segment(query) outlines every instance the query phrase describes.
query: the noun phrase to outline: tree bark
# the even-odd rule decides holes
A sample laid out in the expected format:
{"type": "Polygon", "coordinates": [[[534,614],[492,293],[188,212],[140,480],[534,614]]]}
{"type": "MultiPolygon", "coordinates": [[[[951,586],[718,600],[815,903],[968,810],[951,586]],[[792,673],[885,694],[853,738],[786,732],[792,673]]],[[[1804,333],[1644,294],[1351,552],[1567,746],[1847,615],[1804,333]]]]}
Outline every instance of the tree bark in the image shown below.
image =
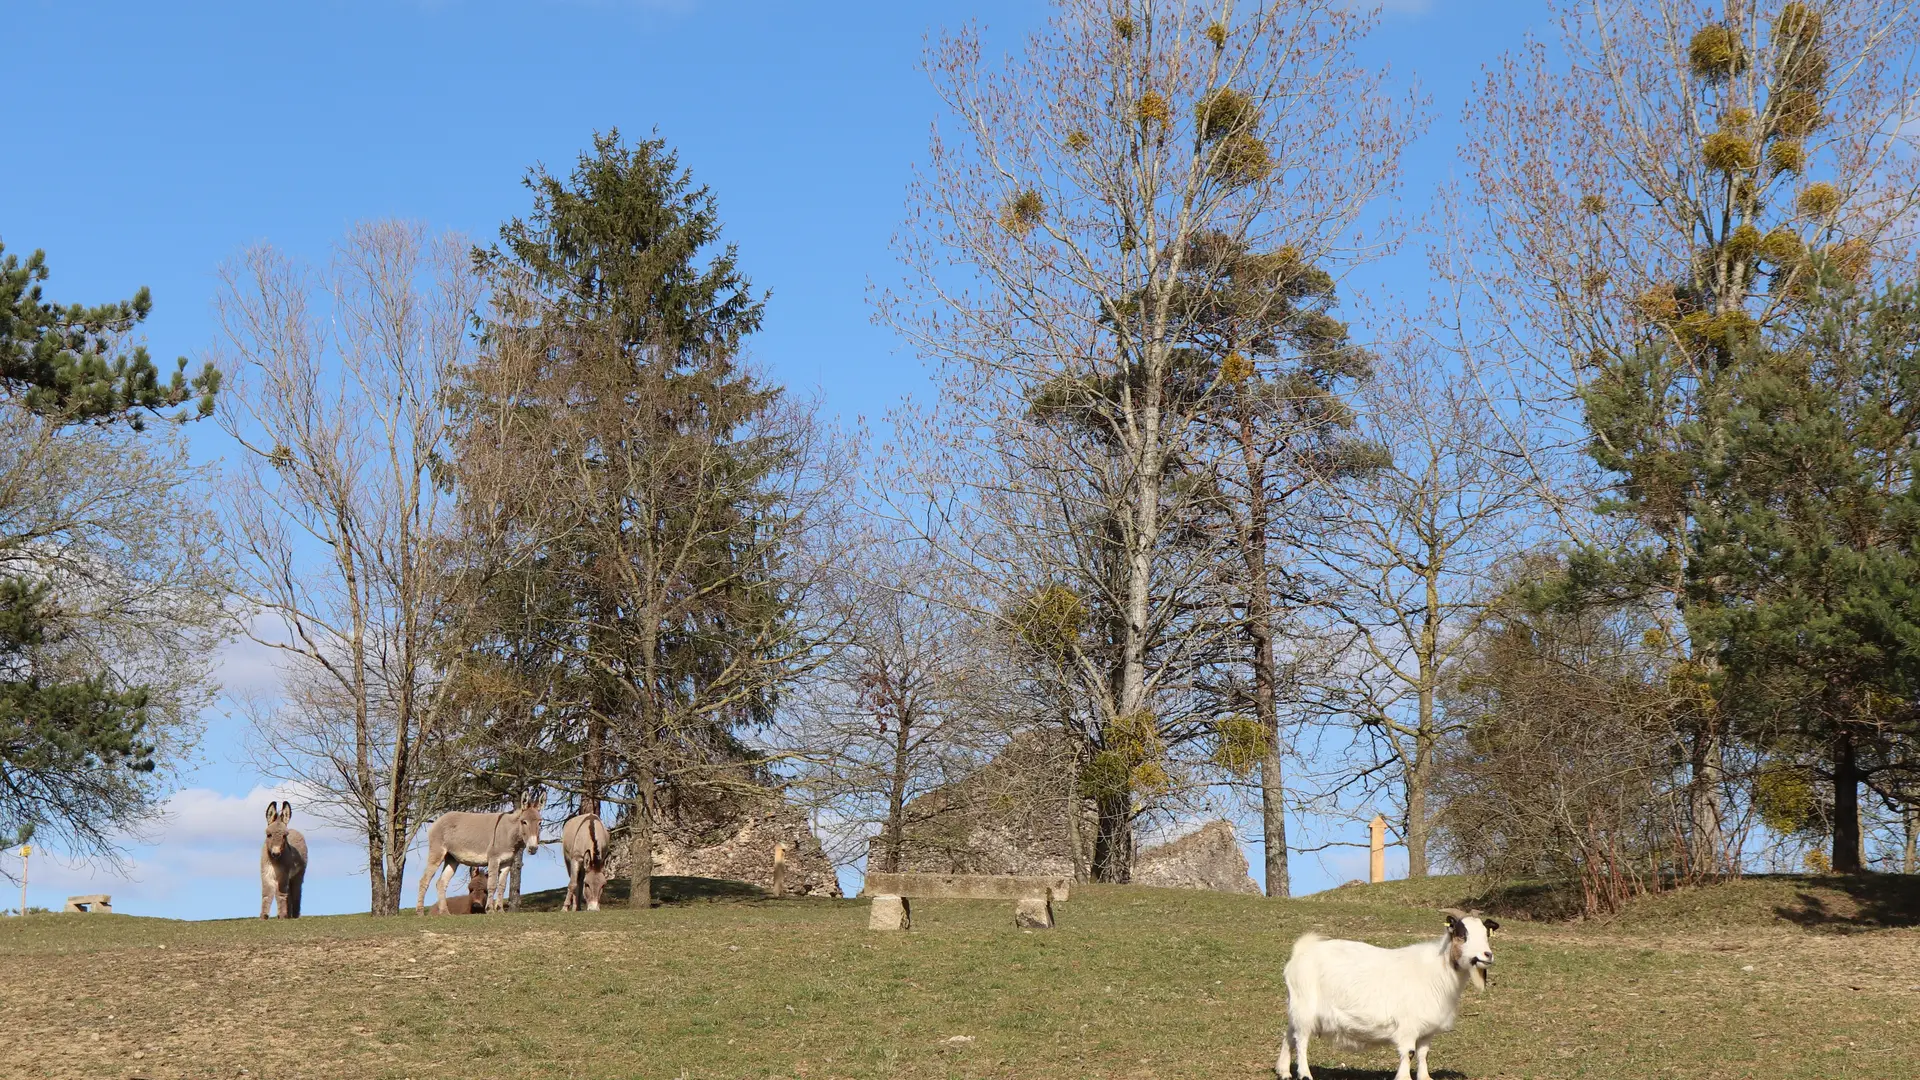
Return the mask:
{"type": "Polygon", "coordinates": [[[636,765],[634,780],[635,785],[634,802],[631,815],[628,859],[631,894],[628,904],[633,908],[644,910],[650,907],[653,858],[652,809],[654,799],[653,782],[650,766],[643,764],[636,765]]]}
{"type": "Polygon", "coordinates": [[[521,907],[521,895],[522,873],[525,856],[524,850],[514,852],[510,865],[507,910],[511,912],[518,912],[521,907]]]}
{"type": "Polygon", "coordinates": [[[907,710],[903,708],[896,711],[894,757],[888,789],[889,802],[883,849],[884,872],[897,872],[901,870],[904,841],[904,809],[909,778],[910,732],[907,710]]]}
{"type": "Polygon", "coordinates": [[[582,788],[577,813],[598,815],[605,788],[605,749],[607,726],[604,717],[597,711],[588,718],[582,767],[582,788]]]}
{"type": "Polygon", "coordinates": [[[1405,790],[1407,819],[1405,833],[1409,864],[1408,873],[1410,879],[1424,878],[1429,872],[1428,848],[1429,840],[1428,788],[1430,780],[1430,765],[1434,751],[1434,737],[1426,717],[1431,708],[1431,690],[1423,690],[1421,705],[1423,717],[1420,731],[1415,734],[1415,752],[1405,778],[1405,790]]]}
{"type": "Polygon", "coordinates": [[[1263,845],[1267,896],[1285,897],[1291,894],[1285,822],[1283,759],[1277,709],[1277,671],[1274,657],[1270,574],[1267,546],[1270,525],[1267,505],[1266,472],[1260,449],[1256,446],[1251,418],[1243,411],[1236,421],[1247,483],[1247,522],[1241,541],[1247,576],[1244,589],[1246,628],[1250,644],[1256,718],[1266,738],[1260,765],[1263,845]]]}
{"type": "Polygon", "coordinates": [[[1834,798],[1831,867],[1835,873],[1858,873],[1864,871],[1859,801],[1860,776],[1852,732],[1843,726],[1835,736],[1832,745],[1834,798]]]}
{"type": "Polygon", "coordinates": [[[394,900],[388,893],[388,877],[385,859],[383,827],[375,816],[367,821],[366,836],[367,857],[370,883],[370,913],[376,915],[386,914],[394,900]]]}
{"type": "Polygon", "coordinates": [[[1910,875],[1920,873],[1920,807],[1910,806],[1904,810],[1905,839],[1903,857],[1903,873],[1910,875]]]}
{"type": "Polygon", "coordinates": [[[1094,881],[1112,884],[1129,883],[1133,849],[1131,793],[1102,796],[1096,800],[1098,820],[1091,871],[1094,881]]]}
{"type": "Polygon", "coordinates": [[[1722,750],[1718,736],[1711,721],[1704,721],[1696,726],[1692,734],[1690,750],[1690,779],[1688,787],[1689,818],[1692,822],[1695,874],[1718,875],[1727,868],[1724,832],[1724,809],[1721,797],[1722,772],[1720,762],[1722,750]]]}

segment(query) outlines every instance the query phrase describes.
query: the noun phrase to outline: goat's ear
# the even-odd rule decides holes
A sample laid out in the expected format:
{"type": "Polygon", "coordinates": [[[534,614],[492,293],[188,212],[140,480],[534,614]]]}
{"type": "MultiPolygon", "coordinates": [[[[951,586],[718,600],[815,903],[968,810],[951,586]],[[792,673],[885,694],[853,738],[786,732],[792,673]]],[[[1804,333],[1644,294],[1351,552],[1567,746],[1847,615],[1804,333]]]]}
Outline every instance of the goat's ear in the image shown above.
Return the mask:
{"type": "Polygon", "coordinates": [[[1464,923],[1456,916],[1448,913],[1447,918],[1449,937],[1466,938],[1466,929],[1464,923]]]}
{"type": "Polygon", "coordinates": [[[1493,919],[1484,919],[1483,923],[1486,929],[1490,932],[1498,930],[1500,925],[1498,921],[1493,919]]]}

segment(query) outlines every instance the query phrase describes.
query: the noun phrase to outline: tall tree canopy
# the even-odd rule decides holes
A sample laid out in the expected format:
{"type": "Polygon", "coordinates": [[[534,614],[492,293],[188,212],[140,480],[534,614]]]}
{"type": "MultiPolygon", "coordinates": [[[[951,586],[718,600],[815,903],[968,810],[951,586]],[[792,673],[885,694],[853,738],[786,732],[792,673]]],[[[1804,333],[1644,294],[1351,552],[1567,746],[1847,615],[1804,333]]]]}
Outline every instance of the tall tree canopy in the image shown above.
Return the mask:
{"type": "Polygon", "coordinates": [[[1717,423],[1691,428],[1696,436],[1713,429],[1724,444],[1699,474],[1688,582],[1688,624],[1697,641],[1713,644],[1719,663],[1720,699],[1748,736],[1782,761],[1808,762],[1832,784],[1831,865],[1840,872],[1863,869],[1859,793],[1862,782],[1879,780],[1882,791],[1897,792],[1912,780],[1895,749],[1920,730],[1920,491],[1914,487],[1916,455],[1920,455],[1920,289],[1907,285],[1870,300],[1842,294],[1818,316],[1809,331],[1787,344],[1742,349],[1727,363],[1717,423]]]}
{"type": "Polygon", "coordinates": [[[178,490],[194,473],[176,453],[155,453],[136,436],[146,417],[199,396],[197,416],[209,412],[220,377],[210,365],[189,382],[184,359],[164,385],[145,348],[125,340],[152,309],[144,287],[129,300],[91,306],[50,302],[41,289],[49,274],[43,251],[19,259],[0,248],[0,846],[48,828],[81,851],[110,850],[112,830],[135,821],[150,806],[152,777],[174,735],[154,726],[157,719],[178,720],[206,668],[205,642],[198,634],[212,619],[211,588],[192,529],[177,528],[199,516],[178,490]],[[169,666],[156,652],[183,650],[169,666]]]}
{"type": "Polygon", "coordinates": [[[502,228],[500,242],[480,256],[496,290],[485,350],[464,387],[463,468],[518,471],[517,497],[469,509],[510,524],[488,526],[510,544],[538,544],[543,552],[502,583],[517,594],[497,606],[508,616],[524,596],[545,613],[565,613],[565,628],[526,643],[527,623],[508,617],[487,642],[503,662],[480,668],[517,681],[534,715],[547,718],[559,756],[548,779],[578,788],[587,809],[610,797],[628,805],[636,898],[651,860],[650,817],[658,789],[691,783],[739,755],[738,729],[767,720],[788,672],[811,652],[796,626],[793,548],[810,521],[815,435],[810,419],[741,364],[742,340],[760,326],[765,302],[741,273],[734,248],[721,246],[718,208],[659,138],[629,144],[610,131],[563,178],[537,168],[528,178],[534,211],[502,228]]]}

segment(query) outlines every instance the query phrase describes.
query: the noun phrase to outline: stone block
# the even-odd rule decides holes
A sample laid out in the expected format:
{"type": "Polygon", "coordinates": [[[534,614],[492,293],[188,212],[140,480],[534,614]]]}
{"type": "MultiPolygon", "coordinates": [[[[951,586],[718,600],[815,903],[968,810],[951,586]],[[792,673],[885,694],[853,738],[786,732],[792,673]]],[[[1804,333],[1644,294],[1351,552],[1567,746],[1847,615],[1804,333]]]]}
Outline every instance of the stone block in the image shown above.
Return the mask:
{"type": "Polygon", "coordinates": [[[1015,913],[1015,926],[1022,929],[1054,929],[1054,920],[1050,901],[1043,899],[1021,899],[1016,902],[1015,913]]]}
{"type": "Polygon", "coordinates": [[[896,895],[883,894],[872,897],[869,929],[874,930],[910,930],[910,906],[907,898],[896,895]]]}

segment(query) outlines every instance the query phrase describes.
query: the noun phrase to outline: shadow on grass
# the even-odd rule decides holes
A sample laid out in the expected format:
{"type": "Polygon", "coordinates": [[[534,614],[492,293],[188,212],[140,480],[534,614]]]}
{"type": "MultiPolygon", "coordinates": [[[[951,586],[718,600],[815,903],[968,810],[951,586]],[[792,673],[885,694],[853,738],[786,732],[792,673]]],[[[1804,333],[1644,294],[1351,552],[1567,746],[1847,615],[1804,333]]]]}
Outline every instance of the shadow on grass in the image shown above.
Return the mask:
{"type": "MultiPolygon", "coordinates": [[[[1395,1071],[1390,1068],[1331,1068],[1316,1064],[1313,1068],[1313,1080],[1392,1080],[1395,1071]]],[[[1432,1075],[1435,1080],[1467,1080],[1466,1072],[1456,1072],[1450,1068],[1433,1068],[1432,1075]]]]}
{"type": "Polygon", "coordinates": [[[1779,917],[1807,928],[1840,932],[1920,926],[1920,875],[1860,874],[1803,879],[1808,888],[1797,890],[1795,903],[1777,906],[1774,911],[1779,917]]]}
{"type": "MultiPolygon", "coordinates": [[[[656,875],[651,880],[651,899],[654,906],[684,904],[698,902],[734,902],[767,900],[771,897],[765,889],[749,883],[723,879],[656,875]]],[[[563,906],[566,889],[560,888],[521,895],[521,904],[524,911],[559,911],[563,906]]],[[[610,879],[602,896],[603,907],[626,907],[631,897],[631,882],[625,877],[610,879]]]]}

